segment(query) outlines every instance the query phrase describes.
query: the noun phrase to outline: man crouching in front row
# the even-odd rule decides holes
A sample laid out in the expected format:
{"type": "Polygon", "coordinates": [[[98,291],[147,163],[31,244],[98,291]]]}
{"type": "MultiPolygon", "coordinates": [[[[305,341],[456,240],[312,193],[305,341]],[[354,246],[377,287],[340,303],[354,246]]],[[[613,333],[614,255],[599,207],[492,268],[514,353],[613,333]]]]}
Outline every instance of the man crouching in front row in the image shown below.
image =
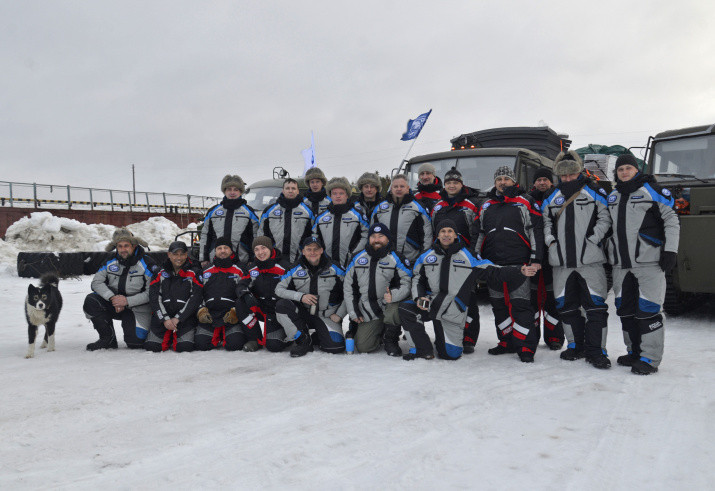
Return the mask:
{"type": "Polygon", "coordinates": [[[343,283],[344,271],[324,253],[324,244],[320,238],[309,236],[304,239],[301,245],[301,256],[297,264],[282,277],[275,290],[278,300],[276,304],[277,320],[287,333],[286,341],[295,341],[290,350],[291,357],[301,357],[314,349],[309,330],[316,330],[316,341],[322,351],[333,353],[341,353],[345,351],[345,342],[341,323],[346,311],[343,301],[343,283]]]}
{"type": "MultiPolygon", "coordinates": [[[[436,338],[434,343],[439,357],[448,360],[457,360],[463,353],[463,334],[471,292],[474,284],[477,280],[511,281],[520,275],[533,276],[537,270],[534,266],[497,266],[489,261],[476,258],[470,253],[458,236],[456,223],[449,219],[445,219],[440,222],[436,231],[438,238],[433,247],[418,258],[413,269],[412,294],[413,299],[400,303],[399,312],[403,327],[407,332],[410,351],[402,357],[406,360],[412,360],[417,358],[432,359],[434,355],[432,344],[425,330],[424,322],[432,320],[436,338]]],[[[533,353],[529,359],[522,358],[520,360],[533,362],[533,353]]]]}

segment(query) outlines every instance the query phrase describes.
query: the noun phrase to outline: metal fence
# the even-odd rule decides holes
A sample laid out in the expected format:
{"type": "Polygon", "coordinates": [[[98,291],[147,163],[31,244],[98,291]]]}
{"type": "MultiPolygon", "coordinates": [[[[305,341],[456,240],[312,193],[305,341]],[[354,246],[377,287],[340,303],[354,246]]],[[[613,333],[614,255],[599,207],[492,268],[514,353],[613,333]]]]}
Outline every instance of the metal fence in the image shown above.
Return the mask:
{"type": "Polygon", "coordinates": [[[205,196],[147,192],[135,192],[131,191],[44,184],[0,181],[0,205],[4,207],[27,207],[53,209],[72,209],[122,211],[137,211],[155,213],[204,213],[211,207],[219,202],[221,198],[205,196]]]}

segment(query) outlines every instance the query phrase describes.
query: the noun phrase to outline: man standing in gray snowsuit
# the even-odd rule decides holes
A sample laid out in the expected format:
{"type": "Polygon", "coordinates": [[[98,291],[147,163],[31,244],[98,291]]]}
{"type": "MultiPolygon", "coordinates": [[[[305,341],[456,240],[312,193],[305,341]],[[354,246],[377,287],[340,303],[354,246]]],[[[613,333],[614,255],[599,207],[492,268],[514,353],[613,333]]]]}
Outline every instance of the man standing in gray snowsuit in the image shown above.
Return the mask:
{"type": "Polygon", "coordinates": [[[565,360],[575,360],[583,357],[596,368],[607,369],[611,366],[606,350],[608,308],[605,302],[607,294],[607,285],[604,267],[605,257],[601,244],[610,233],[611,223],[605,191],[582,174],[583,164],[578,154],[573,151],[559,153],[555,161],[554,172],[560,180],[553,193],[542,202],[544,237],[549,262],[553,267],[553,280],[556,302],[569,347],[559,355],[565,360]],[[586,310],[586,320],[581,313],[581,308],[586,310]]]}
{"type": "Polygon", "coordinates": [[[665,275],[676,266],[680,228],[677,214],[673,211],[674,201],[669,190],[659,187],[652,177],[639,172],[635,156],[625,153],[617,158],[615,172],[616,186],[608,198],[608,205],[613,224],[613,236],[609,239],[608,250],[609,261],[613,266],[613,286],[617,313],[621,319],[623,334],[628,353],[616,359],[619,365],[630,366],[633,373],[647,375],[656,372],[662,359],[664,344],[664,326],[661,311],[666,289],[665,275]]]}

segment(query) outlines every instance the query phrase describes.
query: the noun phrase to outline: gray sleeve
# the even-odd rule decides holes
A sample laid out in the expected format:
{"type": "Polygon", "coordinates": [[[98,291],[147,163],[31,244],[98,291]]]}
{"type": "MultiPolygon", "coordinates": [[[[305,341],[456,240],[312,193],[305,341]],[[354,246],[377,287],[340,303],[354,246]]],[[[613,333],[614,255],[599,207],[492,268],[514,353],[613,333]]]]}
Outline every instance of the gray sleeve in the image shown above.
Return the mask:
{"type": "Polygon", "coordinates": [[[286,276],[278,283],[275,289],[275,293],[276,297],[294,301],[300,302],[303,294],[294,290],[287,289],[292,277],[286,276]]]}
{"type": "Polygon", "coordinates": [[[679,218],[675,211],[669,206],[659,202],[659,208],[663,222],[664,228],[665,241],[664,250],[668,252],[677,252],[678,248],[680,232],[680,227],[679,218]]]}
{"type": "Polygon", "coordinates": [[[107,272],[106,268],[99,270],[94,276],[91,285],[92,290],[106,300],[109,301],[116,294],[106,285],[107,277],[107,272]]]}
{"type": "MultiPolygon", "coordinates": [[[[391,290],[392,303],[399,302],[408,299],[412,285],[411,279],[411,275],[404,270],[400,267],[396,267],[396,274],[399,276],[400,284],[399,288],[391,290]]],[[[406,267],[403,264],[402,267],[406,267]]]]}
{"type": "Polygon", "coordinates": [[[606,204],[605,204],[600,201],[596,200],[597,214],[597,220],[595,225],[593,234],[590,239],[593,243],[597,244],[603,240],[608,234],[611,228],[612,224],[610,213],[606,204]]]}

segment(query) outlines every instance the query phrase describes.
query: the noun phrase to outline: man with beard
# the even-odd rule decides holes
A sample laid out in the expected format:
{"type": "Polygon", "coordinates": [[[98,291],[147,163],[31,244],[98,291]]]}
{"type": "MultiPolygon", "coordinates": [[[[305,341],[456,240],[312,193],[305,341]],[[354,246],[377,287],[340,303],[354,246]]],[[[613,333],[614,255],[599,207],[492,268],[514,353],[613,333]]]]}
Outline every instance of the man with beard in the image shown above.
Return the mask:
{"type": "MultiPolygon", "coordinates": [[[[439,200],[434,206],[432,212],[432,221],[435,231],[439,228],[439,223],[443,220],[448,219],[455,223],[457,232],[463,244],[470,247],[470,230],[479,211],[477,204],[478,191],[475,192],[463,184],[462,174],[453,166],[444,176],[444,188],[439,194],[439,200]]],[[[480,322],[475,283],[470,300],[464,335],[463,354],[473,354],[480,330],[480,322]]]]}
{"type": "Polygon", "coordinates": [[[248,262],[250,255],[250,245],[257,234],[259,221],[254,211],[241,196],[245,191],[245,185],[242,179],[236,175],[227,175],[222,180],[221,187],[224,197],[221,203],[211,208],[206,215],[201,231],[199,245],[199,257],[202,268],[208,266],[212,258],[211,254],[215,247],[215,240],[221,237],[227,237],[232,245],[232,249],[237,252],[238,260],[243,263],[248,262]]]}
{"type": "Polygon", "coordinates": [[[607,285],[604,267],[605,256],[600,243],[610,235],[611,223],[605,190],[582,174],[583,164],[579,155],[575,151],[560,152],[555,160],[554,172],[559,178],[560,182],[553,192],[543,202],[544,237],[550,263],[553,267],[553,278],[556,304],[569,346],[559,355],[562,359],[572,361],[585,357],[596,369],[608,369],[611,365],[606,350],[608,308],[605,302],[607,294],[607,285]],[[582,308],[586,313],[585,319],[581,312],[582,308]]]}
{"type": "Polygon", "coordinates": [[[354,207],[368,219],[370,218],[374,209],[381,200],[380,190],[381,186],[380,178],[377,174],[366,172],[357,180],[357,189],[361,192],[353,197],[354,207]]]}
{"type": "Polygon", "coordinates": [[[341,322],[346,310],[343,300],[343,285],[344,271],[324,253],[324,245],[321,239],[310,235],[303,241],[301,259],[290,270],[283,275],[274,292],[279,299],[276,304],[277,319],[287,334],[286,341],[295,341],[290,351],[291,357],[301,357],[314,349],[309,330],[314,330],[321,350],[330,353],[341,353],[345,351],[345,343],[341,322]]]}
{"type": "Polygon", "coordinates": [[[202,290],[203,286],[199,281],[201,271],[188,259],[188,247],[184,242],[174,241],[168,248],[168,258],[163,267],[152,281],[149,289],[150,303],[153,314],[149,333],[144,345],[146,350],[156,352],[166,351],[170,349],[179,352],[193,351],[195,330],[197,325],[196,313],[202,301],[202,290]]]}
{"type": "Polygon", "coordinates": [[[673,211],[674,201],[670,191],[657,185],[653,177],[639,173],[635,156],[626,153],[617,158],[615,172],[616,186],[608,198],[608,206],[613,225],[613,232],[608,249],[610,262],[613,266],[613,287],[617,312],[621,320],[623,336],[629,354],[618,357],[617,364],[631,367],[632,373],[644,375],[657,372],[664,351],[664,327],[661,309],[665,296],[666,282],[665,277],[677,264],[677,252],[680,228],[677,214],[673,211]]]}
{"type": "Polygon", "coordinates": [[[427,210],[430,215],[434,205],[441,199],[440,192],[442,189],[442,184],[436,174],[436,169],[434,165],[430,163],[423,163],[418,169],[418,180],[417,191],[414,198],[419,201],[427,210]]]}
{"type": "Polygon", "coordinates": [[[200,308],[197,314],[199,322],[195,337],[195,346],[197,350],[205,351],[221,347],[229,351],[241,350],[248,341],[256,341],[261,333],[255,317],[248,321],[239,319],[236,309],[236,303],[238,295],[238,283],[244,277],[244,273],[240,267],[235,264],[236,257],[232,250],[230,241],[225,236],[216,240],[215,256],[211,265],[202,272],[204,306],[200,308]]]}
{"type": "Polygon", "coordinates": [[[248,274],[239,283],[238,290],[237,315],[245,323],[250,323],[255,314],[263,320],[263,337],[257,341],[248,341],[244,346],[244,351],[254,351],[262,345],[270,352],[280,352],[290,344],[285,342],[286,334],[276,317],[276,301],[275,290],[280,279],[287,271],[288,263],[278,250],[274,248],[269,238],[263,236],[255,239],[253,245],[254,260],[247,268],[248,274]]]}
{"type": "MultiPolygon", "coordinates": [[[[535,205],[534,200],[519,187],[513,170],[506,165],[497,169],[494,175],[495,186],[487,194],[487,199],[482,205],[473,229],[475,251],[484,258],[498,265],[534,265],[536,270],[540,269],[543,245],[541,214],[535,205]]],[[[522,277],[516,277],[507,282],[493,281],[487,282],[499,343],[488,351],[492,356],[516,352],[523,363],[533,362],[539,338],[534,322],[534,311],[531,305],[530,280],[522,277]]]]}
{"type": "Polygon", "coordinates": [[[305,193],[303,203],[309,207],[314,216],[318,216],[319,214],[323,213],[331,201],[324,188],[328,180],[322,171],[316,167],[311,167],[305,174],[304,179],[309,188],[305,193]]]}
{"type": "Polygon", "coordinates": [[[331,201],[326,210],[316,218],[313,228],[313,234],[321,238],[324,244],[329,244],[327,254],[342,267],[345,268],[354,254],[356,252],[364,247],[366,242],[368,225],[364,216],[352,206],[349,199],[352,191],[349,181],[343,177],[337,177],[330,180],[326,188],[330,196],[331,201]]]}
{"type": "Polygon", "coordinates": [[[310,208],[304,203],[299,193],[298,184],[296,180],[289,178],[284,181],[283,190],[276,203],[268,207],[262,215],[260,220],[258,233],[271,239],[276,249],[290,262],[296,261],[300,255],[300,245],[302,240],[311,234],[311,229],[314,216],[310,208]]]}
{"type": "MultiPolygon", "coordinates": [[[[564,343],[564,333],[562,324],[559,320],[555,302],[553,287],[553,272],[547,258],[541,258],[542,269],[531,279],[531,300],[535,313],[535,324],[540,331],[542,318],[543,320],[543,339],[550,350],[560,350],[564,343]]],[[[552,171],[546,167],[541,167],[534,173],[534,187],[529,193],[540,208],[545,198],[554,192],[552,171]]]]}
{"type": "Polygon", "coordinates": [[[130,349],[142,348],[147,335],[151,320],[151,308],[149,304],[149,285],[156,267],[154,262],[145,252],[142,243],[145,247],[147,243],[136,237],[126,227],[115,230],[111,241],[105,249],[109,252],[116,248],[116,252],[96,273],[91,283],[92,293],[86,297],[83,308],[85,315],[92,323],[99,336],[98,340],[87,345],[86,349],[90,351],[101,349],[116,349],[118,346],[112,320],[120,320],[124,334],[124,340],[130,349]]]}
{"type": "Polygon", "coordinates": [[[433,346],[425,330],[424,321],[432,320],[435,333],[434,346],[440,359],[455,360],[461,357],[464,325],[467,317],[467,308],[474,283],[481,279],[486,279],[490,282],[509,282],[520,274],[532,276],[535,272],[534,266],[508,267],[498,267],[488,261],[476,259],[468,250],[459,238],[456,224],[447,218],[440,222],[437,232],[438,238],[433,247],[418,258],[413,270],[412,300],[402,302],[399,307],[399,314],[404,328],[407,332],[411,351],[402,358],[406,360],[413,360],[417,358],[434,359],[433,346]]]}
{"type": "Polygon", "coordinates": [[[398,343],[401,330],[398,312],[398,303],[409,297],[412,274],[404,259],[391,249],[392,239],[386,226],[379,224],[373,224],[368,231],[368,243],[364,249],[355,255],[346,272],[344,287],[344,299],[349,318],[355,325],[347,335],[354,337],[356,352],[367,353],[379,349],[381,335],[383,338],[385,350],[389,356],[398,356],[402,354],[398,343]]]}
{"type": "Polygon", "coordinates": [[[392,177],[391,190],[388,194],[387,199],[383,201],[374,209],[371,219],[371,223],[381,223],[385,225],[395,239],[394,249],[412,263],[421,253],[429,248],[432,242],[433,234],[429,214],[421,204],[416,201],[409,188],[407,177],[401,173],[392,177]]]}

